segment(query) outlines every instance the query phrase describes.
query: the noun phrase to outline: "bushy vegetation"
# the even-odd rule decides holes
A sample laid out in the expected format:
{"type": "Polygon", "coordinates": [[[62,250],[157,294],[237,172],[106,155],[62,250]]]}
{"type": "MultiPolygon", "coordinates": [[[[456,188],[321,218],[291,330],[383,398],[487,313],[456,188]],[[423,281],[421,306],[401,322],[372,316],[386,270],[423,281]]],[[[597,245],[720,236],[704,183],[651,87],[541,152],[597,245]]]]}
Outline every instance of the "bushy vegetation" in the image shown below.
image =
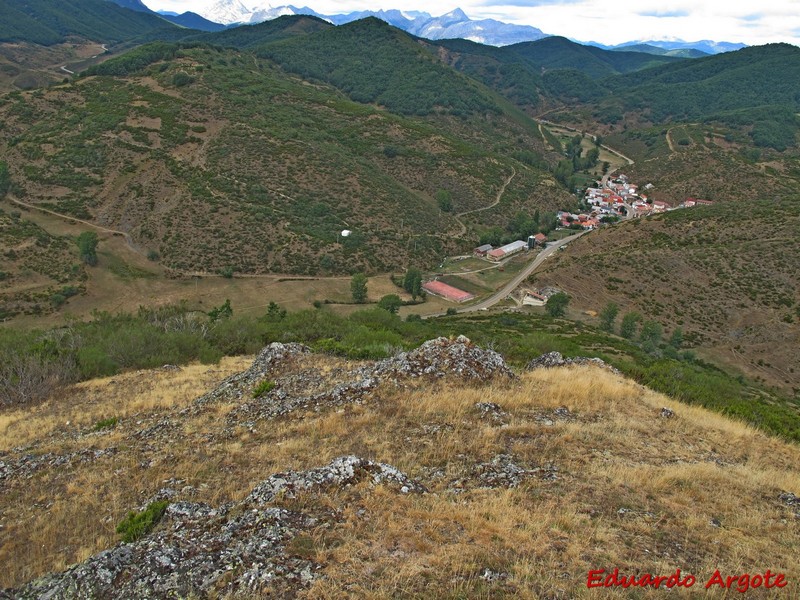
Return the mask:
{"type": "MultiPolygon", "coordinates": [[[[184,364],[192,361],[215,362],[223,355],[252,354],[271,342],[302,342],[317,350],[355,359],[381,359],[401,350],[414,348],[424,341],[440,335],[468,335],[476,344],[489,345],[504,355],[511,364],[520,367],[538,355],[555,350],[567,356],[599,356],[641,383],[685,401],[700,404],[752,422],[769,431],[800,441],[800,418],[791,400],[783,399],[703,362],[687,352],[679,354],[653,334],[648,338],[661,351],[649,352],[640,345],[587,326],[545,316],[499,315],[464,316],[453,315],[440,319],[422,320],[410,317],[405,321],[390,311],[372,308],[342,318],[322,308],[287,314],[276,305],[259,318],[241,317],[210,323],[207,316],[179,306],[140,310],[139,315],[117,315],[97,314],[92,321],[44,332],[3,332],[0,341],[0,377],[3,402],[29,402],[46,397],[63,384],[100,375],[110,375],[126,369],[151,368],[165,364],[184,364]],[[22,395],[21,388],[31,389],[35,373],[38,393],[22,395]],[[13,365],[27,365],[23,370],[13,365]]],[[[265,382],[259,394],[266,393],[271,382],[265,382]]]]}
{"type": "Polygon", "coordinates": [[[274,381],[265,380],[256,385],[252,392],[252,397],[257,398],[267,393],[273,389],[276,385],[274,381]]]}
{"type": "Polygon", "coordinates": [[[123,542],[130,543],[135,541],[153,530],[156,524],[160,521],[169,505],[169,500],[151,502],[142,512],[130,512],[126,518],[119,524],[116,531],[120,534],[123,542]]]}
{"type": "MultiPolygon", "coordinates": [[[[181,44],[162,42],[153,42],[134,49],[124,54],[89,68],[84,74],[89,75],[95,75],[125,77],[141,72],[146,67],[157,62],[173,59],[182,48],[196,47],[196,44],[181,44]]],[[[190,77],[184,72],[179,80],[189,82],[185,78],[190,77]]],[[[180,85],[179,81],[174,84],[180,85]]],[[[179,72],[174,75],[179,76],[179,72]]]]}
{"type": "Polygon", "coordinates": [[[99,42],[118,42],[132,39],[140,35],[166,29],[179,29],[156,15],[126,10],[114,3],[103,0],[28,0],[21,2],[11,0],[0,0],[0,12],[3,16],[0,26],[0,42],[12,42],[25,41],[45,45],[51,45],[63,42],[70,36],[79,36],[99,42]]]}

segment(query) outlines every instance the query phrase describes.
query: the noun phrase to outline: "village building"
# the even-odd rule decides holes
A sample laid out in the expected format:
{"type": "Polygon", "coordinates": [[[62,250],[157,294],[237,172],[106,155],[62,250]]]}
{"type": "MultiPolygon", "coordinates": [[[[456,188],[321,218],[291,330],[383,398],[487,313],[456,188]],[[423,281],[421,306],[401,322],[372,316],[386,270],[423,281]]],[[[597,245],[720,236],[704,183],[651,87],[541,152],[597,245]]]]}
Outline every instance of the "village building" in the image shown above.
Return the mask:
{"type": "Polygon", "coordinates": [[[521,251],[527,247],[526,243],[523,241],[516,241],[488,252],[487,256],[490,260],[499,261],[505,258],[521,251]]]}
{"type": "Polygon", "coordinates": [[[427,292],[453,302],[462,303],[475,298],[474,294],[464,291],[440,281],[436,280],[424,283],[421,287],[427,292]]]}
{"type": "Polygon", "coordinates": [[[481,257],[485,257],[494,247],[490,244],[484,244],[474,249],[475,256],[481,257]]]}
{"type": "Polygon", "coordinates": [[[664,212],[671,209],[671,206],[667,203],[663,201],[654,201],[652,204],[654,212],[664,212]]]}

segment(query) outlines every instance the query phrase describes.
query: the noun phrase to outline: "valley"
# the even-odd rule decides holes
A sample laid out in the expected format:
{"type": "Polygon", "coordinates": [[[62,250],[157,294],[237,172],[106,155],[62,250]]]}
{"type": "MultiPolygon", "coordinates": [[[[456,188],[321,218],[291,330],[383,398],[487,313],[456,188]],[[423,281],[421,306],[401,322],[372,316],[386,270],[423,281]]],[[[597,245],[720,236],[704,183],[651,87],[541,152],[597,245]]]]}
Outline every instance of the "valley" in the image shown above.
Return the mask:
{"type": "MultiPolygon", "coordinates": [[[[322,16],[309,8],[249,6],[226,0],[204,13],[160,14],[138,0],[33,0],[17,5],[0,0],[0,339],[0,558],[0,598],[252,597],[589,598],[593,572],[667,576],[679,569],[705,582],[718,573],[779,573],[793,598],[800,580],[798,445],[800,430],[800,48],[789,44],[587,44],[490,19],[472,20],[460,8],[444,15],[386,10],[322,16]]],[[[783,597],[760,586],[746,589],[748,599],[783,597]]],[[[623,588],[605,590],[609,598],[631,598],[623,588]]],[[[710,599],[734,593],[722,587],[705,592],[710,599]]],[[[647,584],[635,597],[664,595],[647,584]]]]}

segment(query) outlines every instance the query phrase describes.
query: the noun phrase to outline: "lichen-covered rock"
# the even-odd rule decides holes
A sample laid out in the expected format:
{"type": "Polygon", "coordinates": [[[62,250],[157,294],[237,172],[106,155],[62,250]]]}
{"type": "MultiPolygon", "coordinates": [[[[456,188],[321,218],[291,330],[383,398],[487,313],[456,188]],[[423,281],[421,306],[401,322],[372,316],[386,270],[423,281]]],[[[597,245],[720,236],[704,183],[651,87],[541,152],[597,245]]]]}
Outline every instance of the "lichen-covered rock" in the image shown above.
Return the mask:
{"type": "Polygon", "coordinates": [[[496,352],[476,346],[465,336],[460,336],[454,340],[444,337],[429,340],[416,349],[379,362],[372,371],[376,377],[386,376],[391,377],[405,376],[410,377],[420,377],[428,375],[438,377],[454,375],[464,379],[485,381],[495,378],[514,378],[513,374],[501,355],[496,352]]]}
{"type": "Polygon", "coordinates": [[[401,493],[421,493],[425,489],[394,467],[353,456],[343,456],[323,467],[274,475],[255,488],[243,502],[214,508],[204,504],[181,501],[169,505],[162,520],[153,532],[134,542],[123,544],[99,553],[62,573],[46,575],[20,588],[0,592],[0,598],[50,600],[81,599],[209,598],[240,594],[255,598],[267,593],[280,597],[294,596],[317,578],[320,565],[286,552],[286,546],[295,536],[320,524],[320,519],[334,519],[329,511],[321,517],[269,505],[279,494],[285,498],[300,490],[316,490],[334,486],[342,487],[368,480],[375,484],[388,484],[401,493]]]}
{"type": "Polygon", "coordinates": [[[198,398],[194,402],[195,407],[214,402],[238,399],[251,393],[253,388],[267,378],[280,363],[298,355],[309,353],[310,349],[302,344],[294,343],[283,344],[276,342],[269,345],[262,350],[247,370],[228,377],[213,390],[198,398]]]}
{"type": "Polygon", "coordinates": [[[535,358],[528,362],[525,368],[527,371],[542,368],[551,368],[575,365],[592,365],[604,368],[618,375],[622,375],[619,370],[598,358],[581,357],[565,358],[558,351],[552,351],[535,358]]]}
{"type": "Polygon", "coordinates": [[[79,463],[84,464],[94,462],[103,458],[114,456],[117,452],[117,447],[109,447],[104,449],[86,448],[63,455],[57,455],[52,453],[38,454],[24,454],[15,459],[0,460],[0,487],[4,482],[16,479],[28,479],[40,470],[71,466],[79,463]]]}
{"type": "Polygon", "coordinates": [[[794,509],[795,513],[794,515],[796,519],[800,519],[800,497],[790,492],[784,492],[779,495],[779,500],[783,502],[787,507],[794,509]]]}
{"type": "Polygon", "coordinates": [[[278,495],[293,497],[296,492],[324,486],[338,486],[351,485],[367,479],[374,484],[390,484],[402,493],[421,493],[425,491],[424,487],[410,479],[395,467],[383,463],[379,463],[353,456],[344,456],[335,459],[326,466],[307,471],[298,472],[292,471],[272,476],[253,490],[246,501],[258,505],[269,503],[278,495]]]}
{"type": "Polygon", "coordinates": [[[298,410],[319,410],[325,407],[331,407],[361,402],[369,392],[373,391],[378,386],[378,379],[368,377],[350,382],[345,382],[335,385],[332,389],[309,396],[295,396],[278,387],[261,397],[248,400],[230,412],[226,420],[231,427],[243,422],[254,423],[259,420],[277,418],[298,410]]]}
{"type": "Polygon", "coordinates": [[[480,402],[475,404],[475,407],[478,411],[481,419],[488,419],[498,423],[503,423],[508,415],[498,404],[490,402],[480,402]]]}

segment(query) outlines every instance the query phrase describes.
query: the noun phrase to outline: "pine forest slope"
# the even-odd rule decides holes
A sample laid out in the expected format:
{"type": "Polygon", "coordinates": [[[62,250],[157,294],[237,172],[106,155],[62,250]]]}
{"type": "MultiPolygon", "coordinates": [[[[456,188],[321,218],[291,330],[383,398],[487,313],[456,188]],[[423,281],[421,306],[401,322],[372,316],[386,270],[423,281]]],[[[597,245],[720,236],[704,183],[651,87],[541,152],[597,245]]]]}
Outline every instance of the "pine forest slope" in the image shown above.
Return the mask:
{"type": "Polygon", "coordinates": [[[607,51],[593,46],[586,46],[572,42],[566,38],[554,36],[531,42],[525,42],[506,47],[506,51],[522,58],[541,68],[549,70],[566,69],[578,70],[596,79],[623,73],[635,72],[657,66],[671,65],[682,62],[682,59],[673,57],[650,55],[638,52],[607,51]]]}
{"type": "Polygon", "coordinates": [[[313,16],[299,15],[297,16],[286,16],[256,24],[239,26],[211,34],[194,34],[185,38],[186,41],[201,41],[205,43],[235,48],[241,50],[296,36],[304,36],[335,27],[328,22],[313,16]]]}
{"type": "Polygon", "coordinates": [[[371,16],[370,18],[318,32],[311,36],[289,39],[255,49],[258,54],[274,60],[285,69],[305,77],[324,81],[341,89],[356,101],[364,103],[377,103],[396,113],[426,115],[436,111],[459,115],[490,112],[500,112],[495,95],[472,80],[443,65],[420,44],[407,34],[371,16]]]}
{"type": "Polygon", "coordinates": [[[92,41],[112,43],[127,40],[144,33],[160,29],[174,29],[174,25],[158,15],[129,10],[106,0],[27,0],[23,2],[14,2],[10,0],[0,0],[0,14],[4,15],[0,27],[0,42],[12,42],[23,41],[46,45],[64,42],[69,36],[78,36],[92,41]]]}
{"type": "MultiPolygon", "coordinates": [[[[224,268],[250,273],[278,272],[299,274],[397,270],[413,262],[427,263],[472,242],[452,238],[460,227],[451,214],[441,213],[433,196],[442,188],[452,194],[455,213],[488,205],[511,172],[518,172],[493,214],[507,219],[522,208],[550,210],[570,201],[547,173],[516,159],[544,156],[544,145],[535,126],[489,90],[452,71],[442,80],[449,83],[446,94],[474,110],[458,117],[445,113],[422,117],[404,117],[374,106],[352,102],[330,86],[289,76],[270,62],[247,54],[204,47],[186,48],[154,43],[96,67],[94,76],[43,92],[10,94],[2,98],[0,143],[20,199],[128,232],[141,252],[158,251],[165,265],[179,272],[216,272],[224,268]],[[352,237],[337,241],[337,232],[346,228],[355,231],[352,237]]],[[[417,65],[421,78],[432,81],[445,67],[422,56],[417,65]]],[[[422,98],[420,112],[439,112],[439,95],[422,98]]]]}

